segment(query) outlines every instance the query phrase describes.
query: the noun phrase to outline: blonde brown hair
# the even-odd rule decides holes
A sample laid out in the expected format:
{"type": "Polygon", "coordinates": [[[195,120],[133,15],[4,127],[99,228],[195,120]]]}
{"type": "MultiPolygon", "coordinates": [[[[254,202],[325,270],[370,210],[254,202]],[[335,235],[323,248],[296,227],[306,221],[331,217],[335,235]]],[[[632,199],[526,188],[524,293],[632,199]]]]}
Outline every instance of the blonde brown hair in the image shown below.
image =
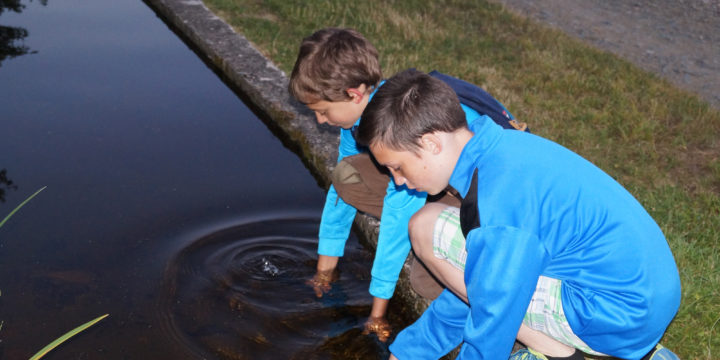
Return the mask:
{"type": "Polygon", "coordinates": [[[317,31],[302,41],[297,59],[291,74],[289,85],[289,91],[291,95],[300,101],[307,104],[323,100],[332,102],[345,101],[351,99],[346,89],[358,87],[363,84],[370,88],[376,86],[382,78],[382,74],[378,58],[378,53],[374,46],[357,31],[347,28],[328,28],[317,31]]]}

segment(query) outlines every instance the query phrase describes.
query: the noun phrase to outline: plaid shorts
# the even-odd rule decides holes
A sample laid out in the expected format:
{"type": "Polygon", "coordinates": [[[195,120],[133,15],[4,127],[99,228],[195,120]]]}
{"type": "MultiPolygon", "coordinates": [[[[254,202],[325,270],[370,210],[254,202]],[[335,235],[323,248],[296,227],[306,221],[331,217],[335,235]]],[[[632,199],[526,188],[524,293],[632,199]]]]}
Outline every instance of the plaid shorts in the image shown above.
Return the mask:
{"type": "Polygon", "coordinates": [[[459,218],[459,208],[450,206],[441,212],[435,224],[433,234],[433,252],[436,258],[445,260],[458,269],[464,272],[467,253],[465,247],[465,239],[461,230],[459,218]]]}
{"type": "MultiPolygon", "coordinates": [[[[574,334],[564,314],[561,298],[561,280],[540,276],[534,293],[522,323],[530,328],[543,333],[562,343],[580,350],[591,355],[605,355],[593,350],[574,334]]],[[[460,210],[455,207],[447,207],[438,217],[435,223],[433,234],[433,252],[436,258],[442,259],[464,272],[467,255],[464,237],[461,230],[459,216],[460,210]]]]}

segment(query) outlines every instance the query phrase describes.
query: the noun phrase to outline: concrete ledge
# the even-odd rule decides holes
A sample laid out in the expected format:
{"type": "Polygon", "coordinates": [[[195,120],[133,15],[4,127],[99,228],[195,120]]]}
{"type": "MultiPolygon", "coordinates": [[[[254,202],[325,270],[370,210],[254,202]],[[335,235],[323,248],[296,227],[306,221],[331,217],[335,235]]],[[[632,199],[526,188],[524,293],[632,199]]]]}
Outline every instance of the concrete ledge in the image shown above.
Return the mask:
{"type": "MultiPolygon", "coordinates": [[[[175,31],[180,33],[202,55],[233,83],[253,104],[256,108],[263,112],[276,127],[288,137],[283,140],[288,141],[298,149],[298,154],[322,184],[329,186],[329,175],[335,165],[339,140],[339,130],[317,125],[309,111],[302,105],[291,98],[287,90],[288,79],[284,73],[265,57],[243,36],[235,32],[233,28],[214,14],[199,0],[144,0],[175,31]]],[[[417,317],[428,307],[429,301],[420,297],[411,289],[409,279],[409,265],[406,261],[393,299],[402,301],[405,309],[413,316],[417,317]]],[[[355,220],[355,224],[364,245],[376,249],[379,220],[360,213],[355,220]]]]}

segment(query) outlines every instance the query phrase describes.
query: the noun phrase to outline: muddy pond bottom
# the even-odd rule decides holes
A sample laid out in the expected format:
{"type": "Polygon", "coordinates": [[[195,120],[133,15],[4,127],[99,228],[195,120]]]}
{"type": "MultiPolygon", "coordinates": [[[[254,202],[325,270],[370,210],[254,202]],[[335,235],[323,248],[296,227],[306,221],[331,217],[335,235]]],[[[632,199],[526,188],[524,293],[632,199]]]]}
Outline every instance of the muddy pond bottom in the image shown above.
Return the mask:
{"type": "Polygon", "coordinates": [[[372,299],[368,292],[372,255],[360,245],[353,236],[349,241],[339,267],[339,279],[334,283],[330,292],[320,298],[316,297],[311,287],[304,283],[315,274],[318,219],[308,218],[275,218],[248,222],[210,234],[199,239],[183,249],[170,262],[166,271],[164,302],[161,306],[169,332],[196,355],[234,359],[377,359],[388,358],[387,344],[380,343],[376,337],[361,335],[362,329],[371,308],[372,299]]]}

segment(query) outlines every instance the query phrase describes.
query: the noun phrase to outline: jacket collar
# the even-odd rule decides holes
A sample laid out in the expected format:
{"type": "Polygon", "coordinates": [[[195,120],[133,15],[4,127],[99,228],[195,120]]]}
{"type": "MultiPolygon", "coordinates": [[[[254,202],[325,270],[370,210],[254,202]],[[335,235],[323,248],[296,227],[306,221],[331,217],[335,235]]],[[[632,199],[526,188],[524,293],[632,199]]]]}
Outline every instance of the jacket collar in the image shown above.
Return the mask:
{"type": "MultiPolygon", "coordinates": [[[[483,116],[468,126],[474,135],[464,147],[454,169],[448,184],[458,191],[459,195],[464,198],[468,192],[475,168],[482,168],[483,157],[494,148],[494,147],[500,140],[503,134],[503,129],[486,116],[483,116]]],[[[482,178],[480,178],[478,182],[482,182],[482,178]]]]}

